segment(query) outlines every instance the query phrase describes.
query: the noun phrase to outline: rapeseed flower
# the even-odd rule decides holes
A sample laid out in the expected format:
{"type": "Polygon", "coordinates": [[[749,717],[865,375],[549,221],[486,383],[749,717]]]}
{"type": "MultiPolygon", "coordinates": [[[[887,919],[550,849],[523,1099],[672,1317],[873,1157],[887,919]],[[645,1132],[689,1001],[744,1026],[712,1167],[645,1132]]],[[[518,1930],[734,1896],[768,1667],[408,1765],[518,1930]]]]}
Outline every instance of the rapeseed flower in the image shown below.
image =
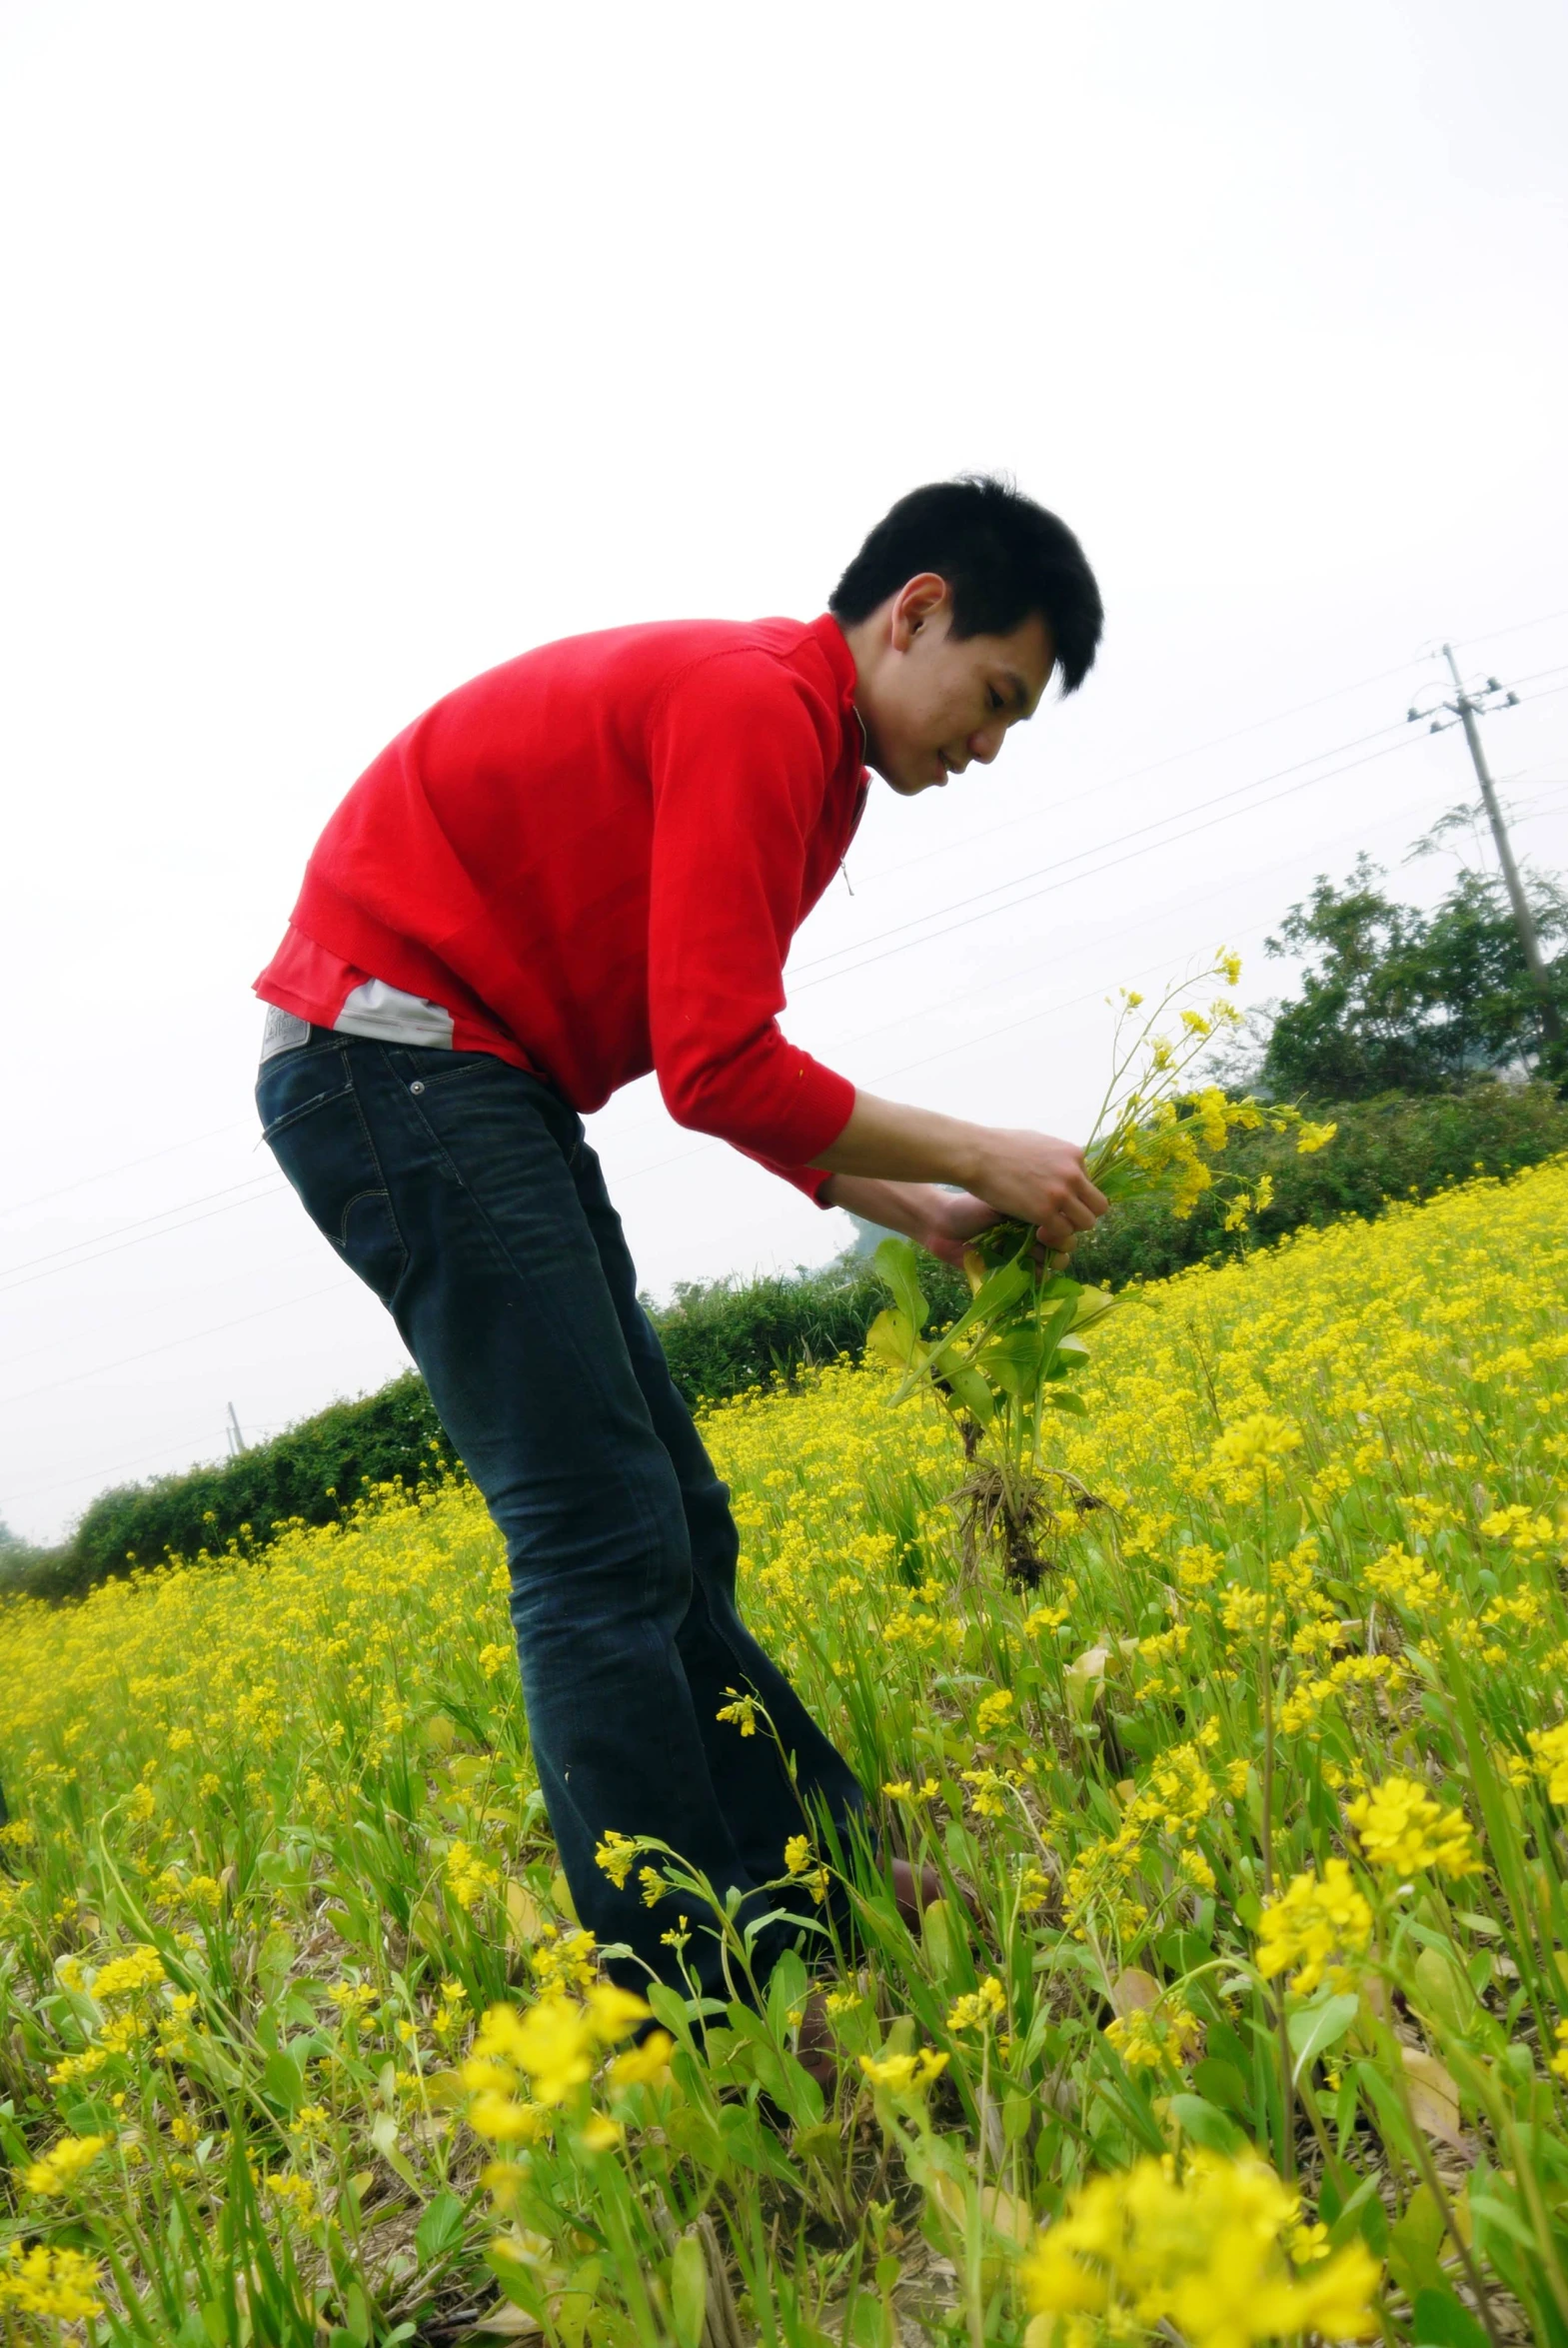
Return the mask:
{"type": "Polygon", "coordinates": [[[1311,2331],[1332,2339],[1368,2339],[1378,2328],[1369,2304],[1378,2268],[1361,2244],[1298,2266],[1299,2202],[1264,2164],[1196,2152],[1179,2173],[1171,2159],[1144,2159],[1125,2172],[1095,2177],[1076,2194],[1022,2262],[1020,2281],[1034,2318],[1027,2331],[1028,2348],[1077,2341],[1169,2326],[1192,2348],[1248,2348],[1254,2342],[1311,2331]]]}
{"type": "Polygon", "coordinates": [[[57,2196],[71,2191],[78,2179],[108,2146],[113,2139],[101,2134],[82,2137],[65,2136],[39,2159],[27,2165],[22,2172],[22,2183],[27,2192],[40,2196],[57,2196]]]}
{"type": "Polygon", "coordinates": [[[1005,2013],[1006,2003],[1005,1993],[999,1981],[992,1976],[981,1981],[976,1991],[961,1995],[948,2010],[945,2026],[950,2032],[960,2033],[972,2030],[988,2030],[994,2021],[1005,2013]]]}
{"type": "Polygon", "coordinates": [[[72,2249],[39,2244],[25,2250],[20,2240],[12,2240],[0,2254],[0,2311],[7,2308],[57,2324],[91,2321],[102,2314],[98,2268],[88,2256],[72,2249]]]}
{"type": "Polygon", "coordinates": [[[1340,1988],[1351,1977],[1345,1965],[1332,1960],[1361,1956],[1369,1946],[1373,1925],[1373,1913],[1342,1857],[1330,1856],[1320,1877],[1310,1869],[1293,1877],[1283,1894],[1265,1905],[1259,1929],[1258,1968],[1266,1978],[1290,1971],[1292,1990],[1309,1997],[1327,1975],[1340,1988]]]}
{"type": "Polygon", "coordinates": [[[1449,1877],[1457,1878],[1478,1871],[1480,1862],[1469,1823],[1459,1809],[1444,1809],[1417,1780],[1391,1775],[1350,1805],[1345,1814],[1370,1862],[1384,1871],[1403,1876],[1434,1867],[1449,1877]]]}
{"type": "Polygon", "coordinates": [[[881,2087],[894,2096],[923,2091],[945,2068],[949,2059],[947,2053],[928,2049],[908,2053],[896,2053],[875,2057],[863,2053],[857,2058],[859,2068],[872,2085],[881,2087]]]}
{"type": "Polygon", "coordinates": [[[1529,1732],[1528,1740],[1538,1774],[1546,1781],[1548,1798],[1555,1804],[1568,1805],[1568,1722],[1550,1730],[1529,1732]]]}

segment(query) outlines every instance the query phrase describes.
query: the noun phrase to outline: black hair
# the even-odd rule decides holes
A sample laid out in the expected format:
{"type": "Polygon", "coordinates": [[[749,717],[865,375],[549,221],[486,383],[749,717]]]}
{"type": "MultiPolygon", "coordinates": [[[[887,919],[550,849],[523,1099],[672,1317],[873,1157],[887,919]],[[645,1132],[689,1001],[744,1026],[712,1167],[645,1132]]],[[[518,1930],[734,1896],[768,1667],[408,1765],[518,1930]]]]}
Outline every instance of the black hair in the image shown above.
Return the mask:
{"type": "Polygon", "coordinates": [[[1001,478],[968,476],[920,487],[902,497],[873,529],[831,593],[827,609],[842,623],[862,620],[923,571],[943,577],[952,595],[952,631],[957,637],[1010,634],[1034,614],[1042,617],[1052,636],[1063,695],[1075,691],[1093,663],[1104,619],[1100,592],[1079,543],[1065,524],[1001,478]]]}

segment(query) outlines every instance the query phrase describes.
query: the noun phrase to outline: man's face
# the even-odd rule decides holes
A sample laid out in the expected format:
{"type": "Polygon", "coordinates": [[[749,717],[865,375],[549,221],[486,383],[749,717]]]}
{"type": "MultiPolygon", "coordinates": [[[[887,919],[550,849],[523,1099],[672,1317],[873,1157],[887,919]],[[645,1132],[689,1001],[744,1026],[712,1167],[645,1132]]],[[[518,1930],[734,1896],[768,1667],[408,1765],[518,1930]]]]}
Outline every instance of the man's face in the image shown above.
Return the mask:
{"type": "Polygon", "coordinates": [[[1055,654],[1044,620],[1034,615],[1009,635],[956,637],[951,630],[952,606],[945,582],[928,574],[909,583],[878,618],[872,659],[861,661],[855,702],[867,732],[867,761],[899,795],[910,796],[940,785],[975,761],[988,765],[996,756],[1010,726],[1033,715],[1048,682],[1055,654]]]}

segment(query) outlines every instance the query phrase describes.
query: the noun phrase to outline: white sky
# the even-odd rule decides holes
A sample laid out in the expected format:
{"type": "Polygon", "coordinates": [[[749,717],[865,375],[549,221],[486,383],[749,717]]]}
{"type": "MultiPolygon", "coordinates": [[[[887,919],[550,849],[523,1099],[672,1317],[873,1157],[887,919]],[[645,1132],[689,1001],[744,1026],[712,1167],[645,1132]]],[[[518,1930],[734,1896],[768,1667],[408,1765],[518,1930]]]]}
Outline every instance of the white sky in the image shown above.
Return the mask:
{"type": "MultiPolygon", "coordinates": [[[[275,947],[320,824],[380,746],[442,691],[536,641],[665,614],[814,614],[865,530],[906,487],[962,468],[1004,467],[1080,532],[1110,614],[1103,659],[1077,702],[1044,711],[991,771],[906,805],[878,786],[848,868],[796,945],[789,1033],[863,1085],[961,1114],[1079,1134],[1104,1064],[1107,991],[1226,941],[1249,955],[1244,1001],[1289,984],[1260,939],[1318,871],[1400,851],[1468,786],[1461,742],[1399,726],[1445,634],[1526,698],[1487,734],[1531,855],[1568,862],[1568,610],[1562,9],[1543,0],[1333,0],[1310,11],[1122,0],[1113,8],[844,0],[780,12],[725,6],[114,5],[9,0],[0,12],[0,712],[7,761],[2,955],[10,1113],[0,1174],[0,1514],[31,1538],[54,1538],[102,1484],[220,1454],[228,1402],[252,1437],[401,1366],[392,1324],[312,1229],[255,1142],[256,973],[275,947]]],[[[756,1168],[669,1125],[650,1081],[593,1122],[646,1284],[826,1258],[849,1233],[756,1168]]],[[[1432,863],[1398,877],[1425,898],[1448,877],[1432,863]]]]}

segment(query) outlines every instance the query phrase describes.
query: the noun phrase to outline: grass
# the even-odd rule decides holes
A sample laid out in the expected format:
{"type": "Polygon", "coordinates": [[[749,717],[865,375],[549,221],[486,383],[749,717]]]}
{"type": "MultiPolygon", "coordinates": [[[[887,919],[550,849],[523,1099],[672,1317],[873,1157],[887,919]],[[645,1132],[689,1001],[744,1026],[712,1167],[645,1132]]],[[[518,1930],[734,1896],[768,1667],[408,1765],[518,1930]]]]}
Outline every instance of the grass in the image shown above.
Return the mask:
{"type": "MultiPolygon", "coordinates": [[[[936,1868],[945,1894],[911,1935],[873,1866],[855,1874],[860,1946],[827,1997],[839,2077],[829,2098],[794,2058],[805,1969],[780,1967],[766,2005],[697,2018],[666,1988],[641,2020],[606,1998],[566,1904],[520,1718],[498,1540],[467,1485],[384,1491],[341,1526],[291,1528],[258,1561],[137,1575],[60,1611],[21,1599],[0,1610],[0,1762],[14,1817],[0,1835],[0,2337],[275,2348],[464,2337],[480,2323],[555,2342],[895,2346],[909,2322],[970,2345],[1178,2335],[1198,2345],[1325,2331],[1437,2344],[1568,2337],[1568,1937],[1563,1572],[1568,1169],[1554,1165],[1177,1277],[1109,1322],[1057,1462],[1104,1505],[1062,1508],[1043,1584],[1024,1592],[963,1564],[947,1496],[965,1473],[950,1427],[846,1362],[712,1409],[706,1430],[742,1523],[746,1609],[875,1794],[889,1846],[936,1868]]],[[[653,1852],[676,1930],[718,1926],[675,1858],[653,1852]]]]}

